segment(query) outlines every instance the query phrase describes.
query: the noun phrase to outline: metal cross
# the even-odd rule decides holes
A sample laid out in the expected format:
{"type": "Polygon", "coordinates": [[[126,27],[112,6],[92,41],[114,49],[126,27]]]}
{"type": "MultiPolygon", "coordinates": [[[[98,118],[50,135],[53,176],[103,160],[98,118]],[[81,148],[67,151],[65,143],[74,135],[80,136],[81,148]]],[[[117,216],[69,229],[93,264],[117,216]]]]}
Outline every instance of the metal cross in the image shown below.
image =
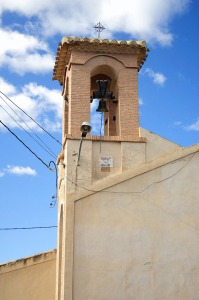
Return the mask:
{"type": "Polygon", "coordinates": [[[100,33],[105,29],[106,29],[100,22],[98,23],[96,23],[98,24],[93,27],[98,33],[98,39],[100,39],[100,33]]]}

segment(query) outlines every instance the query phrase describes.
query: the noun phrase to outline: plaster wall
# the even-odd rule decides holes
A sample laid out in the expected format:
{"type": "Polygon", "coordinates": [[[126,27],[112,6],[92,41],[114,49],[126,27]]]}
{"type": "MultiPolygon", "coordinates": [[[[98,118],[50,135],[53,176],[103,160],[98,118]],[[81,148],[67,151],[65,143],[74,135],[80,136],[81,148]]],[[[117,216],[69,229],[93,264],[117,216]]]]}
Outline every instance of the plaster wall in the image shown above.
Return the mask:
{"type": "Polygon", "coordinates": [[[16,261],[10,262],[6,264],[0,265],[0,299],[3,300],[55,300],[55,279],[56,255],[56,251],[51,251],[16,261]]]}
{"type": "MultiPolygon", "coordinates": [[[[99,140],[99,137],[87,137],[83,140],[79,163],[77,167],[80,139],[67,138],[64,150],[62,154],[59,166],[59,180],[58,184],[59,190],[59,226],[58,239],[57,272],[57,284],[56,299],[73,299],[73,293],[78,293],[79,285],[79,281],[74,278],[81,275],[92,284],[89,277],[87,277],[86,268],[84,277],[84,266],[81,261],[78,267],[79,273],[77,274],[74,268],[79,259],[76,255],[76,244],[80,252],[82,247],[78,240],[78,234],[76,237],[78,243],[74,242],[74,234],[76,234],[76,220],[78,228],[82,226],[78,223],[79,217],[76,210],[76,204],[85,200],[84,195],[95,191],[99,191],[94,197],[100,197],[97,201],[101,203],[112,196],[112,206],[115,207],[114,199],[116,199],[116,203],[127,196],[129,187],[131,187],[133,181],[128,181],[128,187],[120,189],[120,182],[122,185],[130,173],[130,177],[136,177],[135,174],[141,174],[144,167],[145,173],[150,171],[148,165],[151,164],[157,168],[158,161],[167,157],[172,158],[176,152],[178,156],[182,154],[183,148],[169,141],[146,130],[140,129],[142,137],[145,138],[145,142],[134,142],[120,141],[118,138],[108,141],[99,140]],[[117,193],[106,193],[99,190],[107,188],[107,184],[116,186],[118,183],[120,194],[120,200],[117,193]],[[112,157],[112,166],[105,168],[100,165],[100,157],[112,157]],[[63,209],[63,223],[61,215],[62,207],[63,209]],[[79,193],[74,203],[74,196],[79,193]]],[[[113,217],[115,213],[115,210],[105,204],[104,208],[110,208],[106,211],[113,217]]],[[[90,209],[90,204],[86,206],[87,200],[85,201],[85,210],[92,213],[94,219],[96,213],[90,209]]],[[[100,228],[100,224],[96,222],[95,229],[97,229],[96,238],[98,238],[98,228],[100,228]]],[[[119,233],[117,240],[119,244],[124,242],[119,233]]],[[[106,236],[106,230],[102,225],[101,234],[106,236]]],[[[111,249],[111,245],[106,245],[106,241],[102,241],[103,246],[111,249]]],[[[138,195],[141,193],[137,191],[138,185],[132,194],[138,195]]],[[[102,295],[102,298],[95,299],[110,299],[102,295]]],[[[127,222],[126,226],[131,228],[131,224],[127,222]]],[[[77,299],[87,299],[77,296],[77,299]]],[[[89,294],[90,300],[94,296],[89,294]]],[[[91,252],[93,246],[89,245],[91,252]]],[[[84,209],[79,210],[84,214],[84,209]]],[[[90,271],[89,262],[88,263],[88,270],[90,271]]],[[[116,213],[116,220],[119,218],[116,213]]],[[[106,254],[102,252],[102,257],[106,254]]],[[[84,287],[80,285],[80,290],[84,287]]],[[[87,261],[91,260],[88,256],[87,261]]],[[[121,277],[122,282],[125,280],[121,277]]],[[[86,211],[85,216],[88,216],[86,211]]]]}
{"type": "MultiPolygon", "coordinates": [[[[68,139],[65,149],[64,162],[65,166],[64,174],[64,178],[66,182],[67,189],[67,193],[73,192],[81,187],[88,187],[94,183],[100,180],[116,174],[122,173],[123,170],[127,170],[131,168],[141,164],[145,162],[145,143],[114,142],[104,142],[88,140],[85,139],[82,144],[80,156],[79,165],[77,166],[79,152],[80,140],[72,140],[68,139]],[[102,167],[100,163],[101,157],[110,157],[112,161],[113,165],[110,167],[102,167]]],[[[60,181],[63,177],[63,174],[61,177],[60,175],[60,181]]]]}
{"type": "Polygon", "coordinates": [[[199,194],[198,173],[199,155],[198,151],[175,159],[175,154],[169,162],[148,164],[138,172],[125,177],[120,176],[120,181],[115,177],[109,179],[109,186],[100,192],[85,196],[74,197],[74,230],[73,245],[74,249],[73,258],[73,285],[72,300],[91,300],[95,299],[104,300],[112,299],[157,300],[161,299],[170,300],[197,300],[199,293],[199,239],[198,235],[199,225],[198,213],[199,209],[198,194],[199,194]]]}
{"type": "Polygon", "coordinates": [[[142,128],[140,128],[140,136],[144,137],[146,140],[146,145],[145,156],[146,162],[153,160],[163,155],[165,155],[174,151],[177,151],[183,148],[179,145],[156,134],[146,129],[142,128]]]}
{"type": "Polygon", "coordinates": [[[64,152],[64,163],[66,167],[63,171],[60,166],[59,172],[60,176],[60,180],[65,180],[67,193],[71,193],[78,189],[78,186],[88,187],[98,181],[134,168],[138,166],[172,152],[182,149],[182,147],[155,134],[145,129],[141,128],[139,133],[142,137],[146,138],[146,142],[129,142],[115,141],[111,142],[98,140],[84,139],[82,144],[79,163],[79,167],[77,164],[79,152],[80,140],[67,139],[64,152]],[[100,157],[111,157],[113,163],[112,167],[108,168],[101,167],[100,162],[100,157]]]}

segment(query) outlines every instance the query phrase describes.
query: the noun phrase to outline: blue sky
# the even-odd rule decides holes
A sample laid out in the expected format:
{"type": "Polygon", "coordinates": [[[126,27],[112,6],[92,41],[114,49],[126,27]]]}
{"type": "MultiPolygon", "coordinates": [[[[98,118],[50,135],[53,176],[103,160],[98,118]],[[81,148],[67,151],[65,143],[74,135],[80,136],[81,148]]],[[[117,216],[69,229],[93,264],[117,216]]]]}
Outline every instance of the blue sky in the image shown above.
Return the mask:
{"type": "MultiPolygon", "coordinates": [[[[29,1],[1,0],[0,5],[0,90],[38,122],[51,134],[61,141],[61,111],[62,107],[61,88],[58,82],[52,80],[52,72],[58,44],[63,35],[85,37],[98,36],[92,27],[100,21],[106,28],[101,35],[102,38],[135,40],[145,40],[150,50],[148,58],[139,74],[140,125],[162,136],[186,147],[199,142],[199,95],[197,50],[199,45],[199,37],[198,33],[199,23],[199,3],[195,0],[146,0],[140,1],[132,0],[116,1],[76,0],[72,1],[64,0],[51,1],[47,0],[29,1]]],[[[4,126],[0,124],[0,186],[1,190],[0,203],[0,228],[32,227],[39,226],[52,226],[57,224],[57,206],[50,208],[52,196],[56,194],[56,173],[52,172],[13,136],[4,126]]],[[[48,165],[61,150],[61,146],[19,110],[4,96],[0,93],[0,119],[7,126],[40,158],[48,165]],[[50,155],[13,121],[9,114],[23,127],[25,121],[28,125],[27,131],[37,139],[36,134],[50,149],[54,154],[50,155]]],[[[46,229],[0,231],[0,263],[20,258],[56,248],[56,228],[46,229]]],[[[94,117],[93,126],[98,131],[99,117],[94,117]]]]}

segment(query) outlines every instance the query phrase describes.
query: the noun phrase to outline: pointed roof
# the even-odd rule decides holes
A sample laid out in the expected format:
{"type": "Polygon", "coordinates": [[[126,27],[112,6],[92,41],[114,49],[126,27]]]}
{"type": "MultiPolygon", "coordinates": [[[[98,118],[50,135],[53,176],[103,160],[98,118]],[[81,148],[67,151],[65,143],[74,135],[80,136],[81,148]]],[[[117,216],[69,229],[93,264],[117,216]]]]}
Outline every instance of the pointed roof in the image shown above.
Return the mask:
{"type": "Polygon", "coordinates": [[[140,41],[128,40],[130,41],[122,40],[112,40],[104,39],[88,38],[70,37],[64,36],[58,46],[57,51],[55,63],[53,71],[53,80],[58,80],[62,85],[64,70],[69,61],[72,49],[83,51],[103,52],[101,53],[107,52],[107,45],[108,47],[108,53],[128,53],[137,54],[137,60],[138,70],[141,68],[148,55],[147,53],[149,50],[147,46],[145,41],[140,41]]]}

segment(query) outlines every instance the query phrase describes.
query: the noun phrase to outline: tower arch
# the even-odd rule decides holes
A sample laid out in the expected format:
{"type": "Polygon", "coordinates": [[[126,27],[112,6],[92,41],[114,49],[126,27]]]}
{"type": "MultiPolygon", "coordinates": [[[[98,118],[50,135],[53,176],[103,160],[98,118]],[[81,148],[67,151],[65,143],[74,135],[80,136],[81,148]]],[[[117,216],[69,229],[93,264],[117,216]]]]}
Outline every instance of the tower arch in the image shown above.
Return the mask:
{"type": "MultiPolygon", "coordinates": [[[[107,58],[103,64],[99,64],[103,58],[99,56],[89,60],[89,62],[92,68],[90,70],[90,94],[92,95],[94,91],[98,90],[98,86],[97,82],[100,80],[106,80],[109,82],[108,86],[108,90],[110,90],[113,95],[114,99],[105,99],[106,103],[106,107],[108,111],[103,113],[102,120],[103,120],[104,136],[117,136],[119,132],[119,122],[118,97],[118,72],[125,66],[121,62],[117,61],[114,57],[106,56],[107,58]]],[[[99,114],[97,111],[95,114],[99,114]]]]}

